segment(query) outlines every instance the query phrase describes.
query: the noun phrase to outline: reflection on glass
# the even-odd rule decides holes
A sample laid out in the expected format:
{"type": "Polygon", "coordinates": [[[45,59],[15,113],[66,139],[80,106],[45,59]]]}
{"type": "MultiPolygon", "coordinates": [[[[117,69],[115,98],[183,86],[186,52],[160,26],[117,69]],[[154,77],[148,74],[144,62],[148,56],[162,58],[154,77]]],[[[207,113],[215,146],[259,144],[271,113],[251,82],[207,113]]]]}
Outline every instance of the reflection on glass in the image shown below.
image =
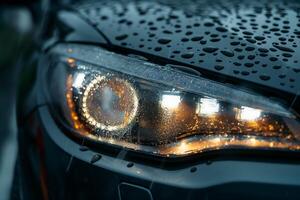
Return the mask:
{"type": "Polygon", "coordinates": [[[241,109],[237,109],[237,115],[236,115],[238,120],[249,121],[253,121],[258,120],[261,116],[261,110],[252,108],[250,107],[242,106],[241,109]]]}
{"type": "Polygon", "coordinates": [[[196,113],[199,115],[209,116],[217,114],[219,111],[220,106],[217,100],[216,99],[208,98],[200,98],[200,102],[198,102],[196,110],[196,113]]]}
{"type": "Polygon", "coordinates": [[[83,73],[79,73],[75,74],[74,80],[72,85],[74,88],[78,88],[82,87],[82,84],[84,80],[85,76],[85,74],[83,73]]]}
{"type": "Polygon", "coordinates": [[[162,97],[161,101],[161,105],[163,108],[170,109],[176,109],[180,103],[181,99],[180,95],[178,94],[163,94],[162,97]]]}

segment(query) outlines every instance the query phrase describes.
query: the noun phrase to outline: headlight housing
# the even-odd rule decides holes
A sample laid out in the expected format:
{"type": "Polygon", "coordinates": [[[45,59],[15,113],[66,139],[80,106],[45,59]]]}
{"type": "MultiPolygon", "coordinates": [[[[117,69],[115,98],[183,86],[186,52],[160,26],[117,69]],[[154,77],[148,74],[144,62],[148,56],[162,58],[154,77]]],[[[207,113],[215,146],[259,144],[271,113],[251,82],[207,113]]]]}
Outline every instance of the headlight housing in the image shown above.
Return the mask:
{"type": "Polygon", "coordinates": [[[287,109],[278,103],[259,95],[212,81],[168,67],[157,65],[138,59],[115,54],[99,48],[85,45],[62,44],[55,47],[52,51],[57,56],[47,72],[49,85],[47,96],[53,107],[53,112],[62,118],[63,123],[74,130],[78,136],[102,143],[108,143],[134,150],[162,156],[182,156],[219,149],[261,149],[300,150],[300,124],[296,113],[287,109]]]}

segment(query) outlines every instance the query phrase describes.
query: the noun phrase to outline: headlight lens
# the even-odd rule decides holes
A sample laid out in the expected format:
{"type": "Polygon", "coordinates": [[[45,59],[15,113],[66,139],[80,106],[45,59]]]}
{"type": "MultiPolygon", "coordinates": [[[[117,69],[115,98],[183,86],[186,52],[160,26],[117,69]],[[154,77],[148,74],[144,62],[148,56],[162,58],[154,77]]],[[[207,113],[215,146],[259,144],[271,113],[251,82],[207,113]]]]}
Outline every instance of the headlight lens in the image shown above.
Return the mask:
{"type": "MultiPolygon", "coordinates": [[[[138,98],[135,90],[131,84],[127,81],[111,75],[107,74],[105,75],[100,75],[94,76],[92,80],[88,84],[85,88],[82,98],[79,105],[82,118],[91,129],[96,129],[108,131],[112,132],[121,130],[125,129],[129,126],[136,116],[138,104],[138,98]]],[[[80,77],[80,81],[84,78],[85,74],[80,72],[75,80],[76,82],[79,76],[80,77]]]]}
{"type": "Polygon", "coordinates": [[[241,148],[300,150],[300,124],[297,118],[297,114],[293,113],[277,103],[261,96],[221,84],[168,67],[160,66],[133,58],[119,55],[94,47],[82,45],[59,45],[52,50],[58,55],[59,59],[49,70],[50,94],[49,98],[56,107],[61,116],[64,116],[64,122],[76,130],[76,134],[95,141],[113,144],[135,150],[142,151],[163,156],[179,156],[218,149],[241,148]]]}

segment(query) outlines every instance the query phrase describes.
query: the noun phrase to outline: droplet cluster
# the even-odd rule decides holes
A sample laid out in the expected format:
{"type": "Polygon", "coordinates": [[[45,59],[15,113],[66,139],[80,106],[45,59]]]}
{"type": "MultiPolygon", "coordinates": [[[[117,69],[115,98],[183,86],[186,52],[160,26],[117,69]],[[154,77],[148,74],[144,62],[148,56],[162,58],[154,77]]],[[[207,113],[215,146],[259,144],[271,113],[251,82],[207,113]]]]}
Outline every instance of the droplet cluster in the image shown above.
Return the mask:
{"type": "Polygon", "coordinates": [[[233,0],[229,1],[217,0],[189,0],[185,1],[157,0],[153,2],[137,1],[109,1],[79,4],[76,7],[81,15],[85,18],[107,37],[113,45],[120,46],[173,60],[217,73],[246,80],[293,93],[300,91],[300,2],[275,0],[271,1],[263,0],[233,0]]]}

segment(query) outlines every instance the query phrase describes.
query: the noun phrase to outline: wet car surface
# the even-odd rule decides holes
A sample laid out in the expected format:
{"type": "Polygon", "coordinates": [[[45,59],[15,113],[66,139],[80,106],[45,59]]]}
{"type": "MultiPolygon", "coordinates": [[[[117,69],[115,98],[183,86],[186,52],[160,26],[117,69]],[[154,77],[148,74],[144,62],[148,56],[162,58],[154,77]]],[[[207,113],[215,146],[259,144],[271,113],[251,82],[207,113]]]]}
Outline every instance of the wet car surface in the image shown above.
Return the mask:
{"type": "Polygon", "coordinates": [[[299,114],[300,70],[299,66],[300,20],[300,3],[296,1],[246,1],[242,0],[222,1],[191,0],[185,1],[104,1],[75,2],[55,5],[51,11],[41,34],[40,48],[34,52],[31,67],[24,67],[21,74],[34,74],[34,78],[20,79],[21,91],[19,95],[18,120],[18,138],[19,146],[16,170],[13,191],[15,199],[242,199],[297,199],[300,183],[299,163],[300,137],[299,114]]]}

